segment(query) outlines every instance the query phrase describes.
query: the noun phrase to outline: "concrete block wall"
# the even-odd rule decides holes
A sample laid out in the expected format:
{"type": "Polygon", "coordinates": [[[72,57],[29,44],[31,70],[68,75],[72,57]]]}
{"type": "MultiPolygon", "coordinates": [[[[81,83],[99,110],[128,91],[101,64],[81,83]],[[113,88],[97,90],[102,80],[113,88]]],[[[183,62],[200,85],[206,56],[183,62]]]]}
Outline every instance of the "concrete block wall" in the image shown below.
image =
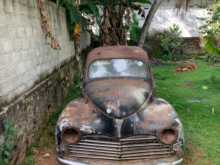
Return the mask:
{"type": "Polygon", "coordinates": [[[0,105],[11,100],[15,97],[21,94],[30,88],[43,76],[52,72],[55,68],[60,66],[63,62],[68,60],[74,56],[74,44],[70,40],[67,27],[65,12],[62,8],[58,10],[55,4],[51,2],[47,2],[47,6],[49,17],[49,22],[51,23],[54,36],[57,38],[61,46],[61,50],[55,50],[50,47],[46,40],[41,28],[41,23],[40,14],[37,5],[37,0],[0,0],[0,105]]]}

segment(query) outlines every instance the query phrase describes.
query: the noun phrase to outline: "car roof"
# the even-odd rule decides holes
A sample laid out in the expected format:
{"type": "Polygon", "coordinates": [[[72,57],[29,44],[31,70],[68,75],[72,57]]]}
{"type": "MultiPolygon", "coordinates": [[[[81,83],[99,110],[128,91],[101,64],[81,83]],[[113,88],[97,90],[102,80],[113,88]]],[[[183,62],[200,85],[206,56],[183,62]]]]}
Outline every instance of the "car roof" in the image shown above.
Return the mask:
{"type": "Polygon", "coordinates": [[[148,55],[142,48],[133,46],[108,46],[106,47],[100,47],[95,49],[90,52],[87,58],[87,62],[86,63],[87,67],[93,62],[97,60],[117,59],[133,59],[140,60],[146,63],[149,62],[149,58],[148,55]]]}

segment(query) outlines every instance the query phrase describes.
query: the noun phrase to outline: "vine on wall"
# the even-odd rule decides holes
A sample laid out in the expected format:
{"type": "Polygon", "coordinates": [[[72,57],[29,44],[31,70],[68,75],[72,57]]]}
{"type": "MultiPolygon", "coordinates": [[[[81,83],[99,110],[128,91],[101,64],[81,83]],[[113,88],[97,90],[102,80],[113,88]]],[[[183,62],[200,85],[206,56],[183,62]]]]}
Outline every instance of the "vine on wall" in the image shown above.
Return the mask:
{"type": "Polygon", "coordinates": [[[45,0],[37,0],[38,8],[40,12],[41,20],[41,24],[42,30],[45,34],[46,39],[48,40],[51,47],[51,48],[56,49],[61,49],[61,47],[58,41],[54,35],[52,31],[52,29],[51,25],[48,20],[49,20],[49,17],[47,11],[45,7],[45,0]]]}

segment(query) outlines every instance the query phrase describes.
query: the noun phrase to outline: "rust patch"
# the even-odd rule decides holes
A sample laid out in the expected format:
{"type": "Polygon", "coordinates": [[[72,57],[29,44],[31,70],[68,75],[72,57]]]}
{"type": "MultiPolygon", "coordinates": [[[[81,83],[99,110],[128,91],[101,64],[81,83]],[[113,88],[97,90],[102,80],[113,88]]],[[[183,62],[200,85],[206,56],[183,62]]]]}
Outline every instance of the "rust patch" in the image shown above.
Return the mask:
{"type": "Polygon", "coordinates": [[[67,106],[62,113],[58,121],[58,125],[61,126],[66,124],[64,123],[71,124],[67,126],[69,127],[76,128],[80,128],[81,125],[88,125],[94,121],[97,117],[97,114],[94,106],[89,102],[87,102],[83,99],[78,99],[80,100],[73,101],[67,105],[67,106]]]}
{"type": "Polygon", "coordinates": [[[167,128],[171,128],[173,123],[172,123],[177,115],[171,105],[169,104],[165,101],[161,99],[157,99],[159,100],[154,100],[147,108],[146,110],[142,112],[143,117],[143,121],[139,122],[138,122],[137,126],[138,128],[154,130],[161,130],[167,128]]]}

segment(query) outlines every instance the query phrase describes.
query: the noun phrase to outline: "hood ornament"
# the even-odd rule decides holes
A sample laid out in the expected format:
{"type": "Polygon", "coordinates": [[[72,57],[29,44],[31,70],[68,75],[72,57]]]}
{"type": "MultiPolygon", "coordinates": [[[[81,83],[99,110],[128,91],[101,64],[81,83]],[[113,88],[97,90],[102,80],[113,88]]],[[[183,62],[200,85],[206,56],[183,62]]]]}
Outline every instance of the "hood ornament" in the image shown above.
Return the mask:
{"type": "Polygon", "coordinates": [[[111,108],[107,108],[106,110],[107,114],[111,114],[112,113],[112,109],[111,108]]]}

